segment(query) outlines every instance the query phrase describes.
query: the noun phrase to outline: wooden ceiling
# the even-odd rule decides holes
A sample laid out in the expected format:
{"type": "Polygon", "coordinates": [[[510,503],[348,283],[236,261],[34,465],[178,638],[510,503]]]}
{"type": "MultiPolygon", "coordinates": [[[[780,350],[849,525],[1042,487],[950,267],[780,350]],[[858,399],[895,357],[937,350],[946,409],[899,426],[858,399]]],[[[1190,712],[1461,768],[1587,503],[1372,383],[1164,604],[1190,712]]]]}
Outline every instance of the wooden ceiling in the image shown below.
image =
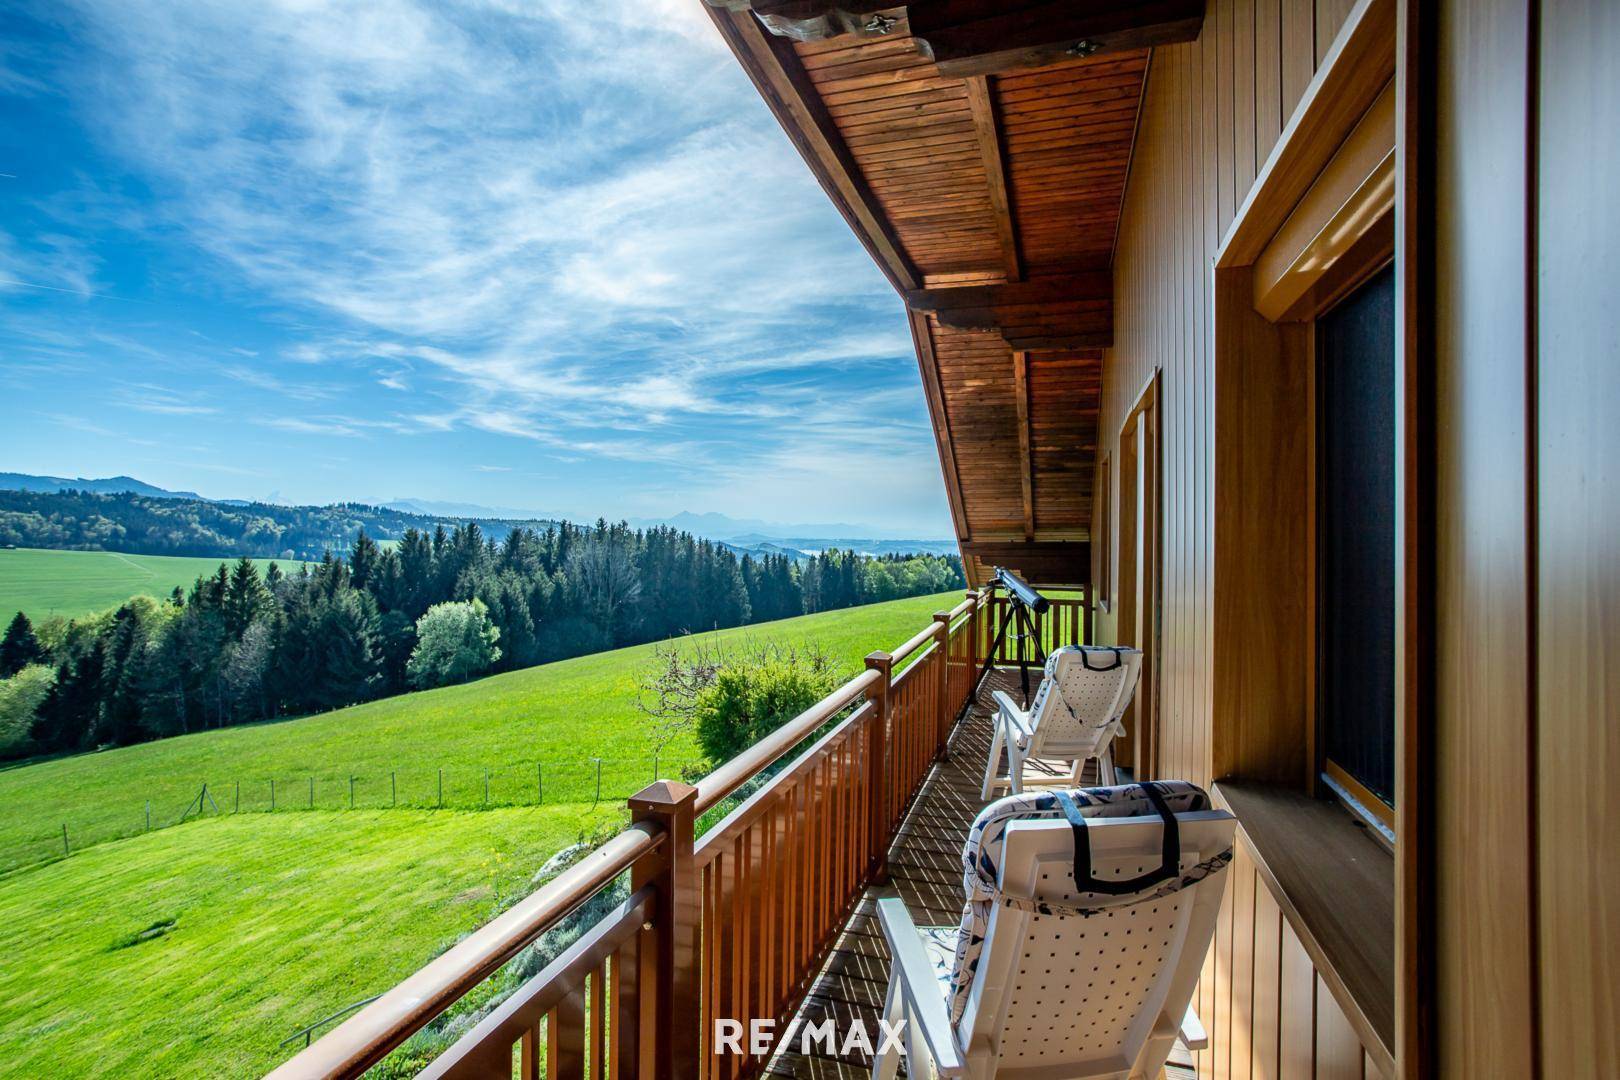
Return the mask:
{"type": "Polygon", "coordinates": [[[993,565],[1007,565],[1044,584],[1085,584],[1089,578],[1089,531],[1104,348],[1112,341],[1111,257],[1151,44],[1196,37],[1203,0],[935,0],[885,8],[868,0],[710,0],[716,25],[838,208],[906,301],[958,538],[972,583],[983,583],[993,565]]]}

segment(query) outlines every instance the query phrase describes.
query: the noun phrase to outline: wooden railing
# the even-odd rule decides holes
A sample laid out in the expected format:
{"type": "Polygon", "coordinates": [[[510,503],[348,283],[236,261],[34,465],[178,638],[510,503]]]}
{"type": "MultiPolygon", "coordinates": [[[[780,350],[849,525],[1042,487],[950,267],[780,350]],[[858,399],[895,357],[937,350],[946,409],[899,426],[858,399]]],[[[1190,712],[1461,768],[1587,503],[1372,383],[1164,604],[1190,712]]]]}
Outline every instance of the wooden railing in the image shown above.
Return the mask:
{"type": "Polygon", "coordinates": [[[1002,624],[1009,621],[994,660],[999,666],[1019,663],[1021,649],[1022,658],[1033,663],[1038,657],[1034,646],[1038,643],[1043,656],[1064,645],[1089,643],[1092,635],[1092,608],[1089,600],[1082,597],[1050,597],[1048,611],[1042,615],[1032,616],[1035,634],[1034,639],[1024,640],[1018,637],[1019,627],[1006,596],[991,594],[984,601],[976,654],[982,659],[995,643],[1002,624]]]}
{"type": "Polygon", "coordinates": [[[895,829],[941,753],[956,719],[972,695],[983,653],[985,594],[973,593],[891,654],[872,653],[862,672],[797,718],[693,785],[660,780],[629,800],[632,824],[581,862],[461,942],[276,1070],[272,1077],[357,1077],[628,870],[630,896],[468,1031],[424,1071],[426,1077],[665,1078],[723,1080],[757,1074],[766,1058],[712,1054],[715,1020],[775,1017],[782,1031],[867,885],[887,879],[886,854],[895,829]],[[764,780],[698,840],[696,819],[760,778],[764,780]],[[810,746],[772,776],[772,767],[811,739],[810,746]]]}

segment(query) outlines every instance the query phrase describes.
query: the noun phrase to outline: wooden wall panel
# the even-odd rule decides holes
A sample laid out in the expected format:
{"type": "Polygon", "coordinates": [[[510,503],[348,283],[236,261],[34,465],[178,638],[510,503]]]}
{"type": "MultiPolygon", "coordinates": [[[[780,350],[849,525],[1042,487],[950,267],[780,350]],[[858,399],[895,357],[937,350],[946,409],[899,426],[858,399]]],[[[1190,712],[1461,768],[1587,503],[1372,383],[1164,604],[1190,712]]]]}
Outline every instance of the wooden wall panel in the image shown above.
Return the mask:
{"type": "Polygon", "coordinates": [[[1334,998],[1319,973],[1315,983],[1316,1030],[1315,1077],[1319,1080],[1362,1080],[1364,1052],[1347,1017],[1334,998]]]}
{"type": "MultiPolygon", "coordinates": [[[[1214,772],[1210,734],[1214,686],[1212,558],[1215,508],[1214,280],[1209,268],[1222,235],[1316,69],[1319,31],[1330,42],[1351,5],[1328,0],[1211,0],[1199,41],[1155,50],[1148,75],[1115,252],[1115,344],[1105,354],[1098,440],[1114,471],[1109,483],[1118,492],[1119,429],[1128,411],[1156,370],[1162,372],[1164,527],[1160,748],[1162,774],[1209,784],[1214,772]]],[[[1296,1078],[1313,1076],[1316,1035],[1316,974],[1299,940],[1246,859],[1247,882],[1232,889],[1233,904],[1224,914],[1195,1002],[1215,1045],[1196,1056],[1200,1076],[1296,1078]]],[[[1117,609],[1097,614],[1098,640],[1114,640],[1117,609]]]]}
{"type": "Polygon", "coordinates": [[[1620,8],[1609,0],[1541,5],[1536,289],[1537,361],[1536,477],[1538,653],[1537,786],[1560,806],[1538,819],[1539,949],[1542,1077],[1589,1077],[1611,1072],[1620,1056],[1620,998],[1615,967],[1620,961],[1620,841],[1620,827],[1608,796],[1620,762],[1620,511],[1620,338],[1615,334],[1614,283],[1620,279],[1620,218],[1613,200],[1613,182],[1620,165],[1614,133],[1620,130],[1620,70],[1614,55],[1620,39],[1620,8]]]}
{"type": "Polygon", "coordinates": [[[1283,945],[1281,959],[1282,1005],[1279,1022],[1280,1050],[1280,1075],[1287,1080],[1311,1076],[1314,1070],[1316,975],[1302,942],[1285,919],[1283,926],[1283,945]]]}
{"type": "Polygon", "coordinates": [[[1532,780],[1527,754],[1531,740],[1527,531],[1525,240],[1528,0],[1456,0],[1442,5],[1438,91],[1437,174],[1436,265],[1435,329],[1437,416],[1436,538],[1437,596],[1435,825],[1436,867],[1438,1051],[1447,1075],[1533,1076],[1533,1042],[1528,1021],[1534,1010],[1530,876],[1532,780]],[[1513,799],[1480,798],[1482,792],[1510,792],[1513,799]]]}

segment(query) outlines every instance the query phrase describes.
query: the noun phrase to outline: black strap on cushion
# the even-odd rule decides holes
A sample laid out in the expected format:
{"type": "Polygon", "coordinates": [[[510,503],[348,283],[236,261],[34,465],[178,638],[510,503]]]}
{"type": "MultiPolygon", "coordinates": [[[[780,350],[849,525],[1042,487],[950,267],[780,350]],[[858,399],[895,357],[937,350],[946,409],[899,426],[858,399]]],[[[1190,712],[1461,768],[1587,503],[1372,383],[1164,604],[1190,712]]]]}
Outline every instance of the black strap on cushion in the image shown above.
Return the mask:
{"type": "Polygon", "coordinates": [[[1055,793],[1073,830],[1074,855],[1073,876],[1078,891],[1113,896],[1130,894],[1172,878],[1179,873],[1180,852],[1178,821],[1154,783],[1145,782],[1136,786],[1147,795],[1163,822],[1162,860],[1160,866],[1134,879],[1122,880],[1104,880],[1093,877],[1088,830],[1088,822],[1071,796],[1065,792],[1055,793]]]}
{"type": "Polygon", "coordinates": [[[1092,647],[1081,647],[1080,652],[1082,666],[1087,670],[1102,672],[1118,669],[1123,665],[1121,648],[1115,647],[1108,647],[1107,651],[1112,653],[1112,663],[1103,667],[1094,667],[1091,663],[1089,658],[1092,653],[1104,651],[1104,647],[1094,646],[1092,647]]]}

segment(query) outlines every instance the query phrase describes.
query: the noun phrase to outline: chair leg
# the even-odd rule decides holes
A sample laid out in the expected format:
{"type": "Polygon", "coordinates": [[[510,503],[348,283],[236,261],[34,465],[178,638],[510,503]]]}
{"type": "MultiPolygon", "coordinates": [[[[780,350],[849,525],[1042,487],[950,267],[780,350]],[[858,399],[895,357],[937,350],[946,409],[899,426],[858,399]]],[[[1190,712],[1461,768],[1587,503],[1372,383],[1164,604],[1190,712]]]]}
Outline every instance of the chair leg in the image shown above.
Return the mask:
{"type": "Polygon", "coordinates": [[[1007,746],[1009,765],[1009,793],[1015,795],[1023,793],[1024,752],[1019,748],[1015,740],[1008,740],[1007,746]]]}
{"type": "Polygon", "coordinates": [[[1117,778],[1111,744],[1103,753],[1099,760],[1099,778],[1104,786],[1114,786],[1117,782],[1117,778]]]}
{"type": "MultiPolygon", "coordinates": [[[[884,1004],[883,1016],[892,1026],[900,1020],[904,1011],[904,999],[899,972],[896,970],[891,973],[884,1004]]],[[[897,1075],[900,1054],[896,1050],[885,1047],[874,1058],[871,1074],[874,1080],[893,1080],[897,1075]]]]}
{"type": "Polygon", "coordinates": [[[986,766],[981,791],[981,799],[988,801],[992,798],[996,784],[996,770],[999,765],[1001,752],[1005,743],[1004,730],[998,717],[995,728],[986,766]]]}

